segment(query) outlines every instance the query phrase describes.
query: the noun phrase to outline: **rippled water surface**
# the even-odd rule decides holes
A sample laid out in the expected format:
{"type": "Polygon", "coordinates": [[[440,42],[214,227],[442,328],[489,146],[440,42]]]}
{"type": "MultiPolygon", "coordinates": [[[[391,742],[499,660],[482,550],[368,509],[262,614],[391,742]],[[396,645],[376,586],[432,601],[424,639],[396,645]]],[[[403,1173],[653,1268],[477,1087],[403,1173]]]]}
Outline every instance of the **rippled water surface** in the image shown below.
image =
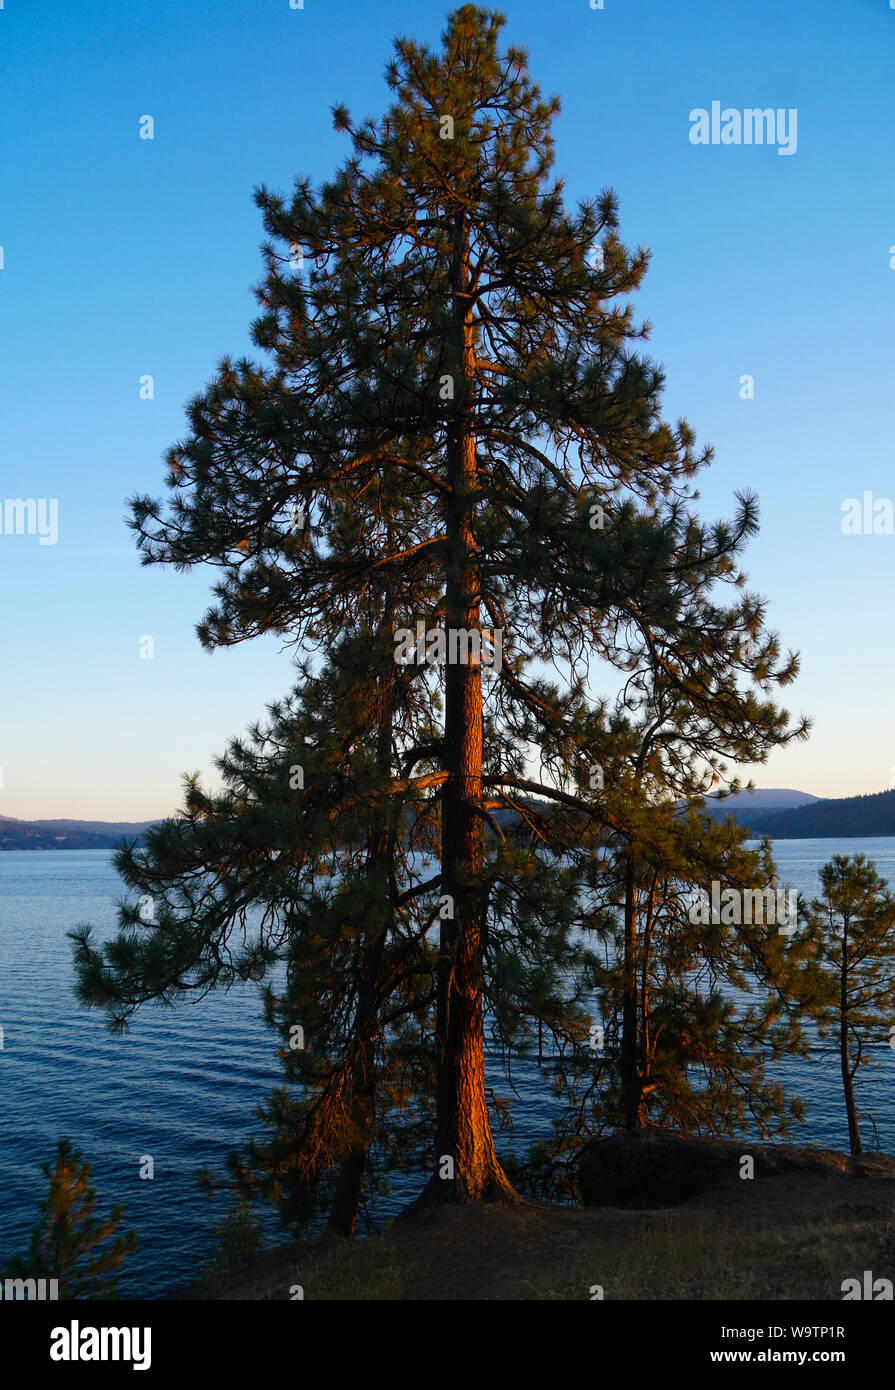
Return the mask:
{"type": "MultiPolygon", "coordinates": [[[[71,951],[65,932],[80,921],[93,921],[102,935],[113,930],[120,885],[105,851],[0,852],[0,859],[0,1133],[0,1260],[24,1247],[44,1185],[38,1166],[51,1157],[58,1137],[66,1135],[90,1157],[103,1211],[115,1200],[125,1204],[125,1224],[138,1230],[139,1250],[126,1263],[121,1293],[149,1297],[194,1276],[210,1244],[209,1224],[220,1216],[220,1199],[210,1202],[197,1190],[196,1173],[204,1163],[216,1168],[252,1127],[254,1109],[279,1079],[274,1037],[262,1022],[257,988],[242,988],[169,1011],[150,1009],[138,1015],[126,1037],[112,1038],[98,1013],[80,1008],[72,993],[71,951]],[[154,1156],[153,1181],[139,1179],[140,1155],[154,1156]]],[[[788,1062],[780,1074],[807,1102],[806,1122],[796,1139],[837,1148],[848,1147],[837,1060],[814,1055],[810,1061],[788,1062]]],[[[809,895],[817,891],[817,869],[834,853],[865,852],[895,885],[895,838],[776,842],[773,853],[784,880],[809,895]]],[[[522,1148],[547,1131],[553,1108],[548,1084],[533,1066],[518,1065],[514,1075],[520,1095],[514,1103],[515,1145],[522,1148]]],[[[874,1117],[883,1149],[895,1153],[895,1051],[881,1046],[874,1058],[881,1063],[859,1104],[874,1117]]],[[[397,1205],[409,1194],[397,1192],[380,1210],[397,1205]]]]}

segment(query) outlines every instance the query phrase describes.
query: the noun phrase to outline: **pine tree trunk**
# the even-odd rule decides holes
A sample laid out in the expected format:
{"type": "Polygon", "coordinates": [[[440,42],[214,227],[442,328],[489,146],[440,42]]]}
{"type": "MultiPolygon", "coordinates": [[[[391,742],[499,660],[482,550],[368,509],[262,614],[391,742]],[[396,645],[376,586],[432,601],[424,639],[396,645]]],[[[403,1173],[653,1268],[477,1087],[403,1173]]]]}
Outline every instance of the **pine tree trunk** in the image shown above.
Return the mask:
{"type": "Polygon", "coordinates": [[[326,1235],[351,1239],[354,1235],[362,1192],[362,1185],[366,1162],[366,1147],[360,1143],[342,1162],[337,1186],[327,1220],[326,1235]]]}
{"type": "MultiPolygon", "coordinates": [[[[470,1201],[515,1196],[495,1154],[485,1092],[482,1002],[482,935],[485,918],[483,891],[483,825],[472,805],[481,801],[483,740],[481,665],[470,644],[468,664],[449,658],[445,670],[445,766],[448,776],[443,788],[441,892],[452,900],[453,916],[442,921],[436,1017],[437,1111],[436,1140],[436,1171],[426,1193],[433,1200],[470,1201]]],[[[477,634],[481,629],[480,585],[475,530],[476,455],[472,405],[475,374],[475,349],[471,309],[464,295],[469,277],[467,233],[458,221],[453,271],[454,299],[454,345],[460,380],[455,383],[457,406],[448,430],[447,480],[452,490],[445,507],[447,547],[446,618],[447,628],[477,634]]]]}
{"type": "Polygon", "coordinates": [[[847,993],[848,977],[847,954],[847,939],[848,927],[846,921],[843,938],[840,980],[840,1059],[849,1132],[850,1150],[853,1156],[861,1155],[862,1149],[854,1093],[854,1088],[850,1065],[848,1030],[848,1000],[847,993]]]}
{"type": "Polygon", "coordinates": [[[849,1051],[847,1038],[843,1038],[840,1044],[841,1065],[849,1132],[850,1148],[852,1156],[858,1156],[862,1154],[862,1147],[857,1117],[853,1080],[850,1071],[849,1051]]]}
{"type": "Polygon", "coordinates": [[[637,887],[633,860],[629,855],[626,870],[624,922],[624,950],[622,976],[622,1034],[620,1052],[620,1072],[624,1121],[626,1130],[638,1128],[640,1115],[641,1082],[637,1062],[638,1020],[636,962],[637,887]]]}
{"type": "Polygon", "coordinates": [[[637,1124],[642,1127],[644,1123],[643,1108],[644,1097],[651,1088],[651,1080],[653,1053],[650,1006],[650,970],[652,938],[655,919],[655,899],[658,871],[654,871],[645,912],[645,920],[642,938],[642,959],[640,993],[638,1006],[641,1023],[641,1052],[638,1073],[638,1109],[637,1124]]]}
{"type": "Polygon", "coordinates": [[[353,1129],[359,1137],[342,1160],[335,1192],[327,1220],[326,1235],[352,1238],[355,1231],[362,1193],[368,1151],[372,1136],[376,1111],[375,1047],[373,995],[375,980],[386,938],[383,930],[375,943],[362,985],[355,1018],[355,1028],[360,1040],[357,1057],[352,1068],[351,1085],[351,1118],[353,1129]]]}
{"type": "MultiPolygon", "coordinates": [[[[327,1235],[350,1238],[354,1235],[361,1198],[368,1151],[376,1113],[375,1041],[375,1002],[377,981],[391,923],[391,906],[387,902],[382,905],[384,923],[369,947],[364,972],[359,984],[354,1029],[359,1045],[351,1076],[351,1118],[354,1131],[361,1136],[342,1160],[336,1188],[327,1221],[327,1235]]],[[[392,849],[390,826],[383,822],[371,837],[366,858],[368,869],[373,872],[390,865],[392,849]]],[[[391,709],[380,725],[378,740],[378,755],[381,766],[387,773],[390,769],[392,745],[393,717],[391,709]]]]}

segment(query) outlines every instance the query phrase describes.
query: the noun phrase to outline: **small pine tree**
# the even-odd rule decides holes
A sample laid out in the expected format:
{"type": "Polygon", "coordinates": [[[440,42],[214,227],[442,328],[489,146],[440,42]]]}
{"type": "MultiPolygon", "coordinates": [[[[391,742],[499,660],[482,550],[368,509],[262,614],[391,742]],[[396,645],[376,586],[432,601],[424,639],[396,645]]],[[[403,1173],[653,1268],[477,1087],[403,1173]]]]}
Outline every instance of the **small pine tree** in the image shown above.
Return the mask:
{"type": "Polygon", "coordinates": [[[250,1203],[238,1194],[224,1216],[211,1229],[216,1242],[209,1260],[209,1270],[213,1276],[225,1276],[234,1272],[257,1257],[265,1246],[264,1230],[250,1203]]]}
{"type": "Polygon", "coordinates": [[[805,913],[813,936],[815,956],[812,978],[814,993],[805,1005],[816,1021],[822,1038],[832,1038],[839,1055],[852,1156],[863,1153],[855,1095],[855,1080],[860,1068],[869,1061],[868,1050],[873,1044],[887,1041],[895,1003],[895,899],[873,863],[861,853],[851,857],[836,854],[819,872],[824,898],[812,900],[805,913]]]}
{"type": "Polygon", "coordinates": [[[98,1192],[89,1182],[92,1164],[66,1138],[58,1140],[55,1162],[42,1164],[41,1170],[49,1185],[47,1197],[38,1203],[40,1218],[31,1233],[27,1256],[12,1258],[4,1272],[4,1278],[53,1279],[58,1281],[58,1297],[63,1300],[111,1298],[116,1294],[119,1270],[126,1256],[136,1248],[136,1236],[133,1230],[118,1236],[102,1251],[97,1248],[113,1237],[122,1217],[123,1206],[116,1204],[104,1221],[93,1217],[98,1192]]]}
{"type": "Polygon", "coordinates": [[[787,1133],[789,1118],[801,1118],[803,1105],[769,1077],[768,1068],[784,1055],[808,1053],[795,997],[806,952],[801,939],[788,940],[757,911],[755,921],[730,922],[694,912],[692,885],[717,880],[727,889],[756,894],[760,902],[777,887],[768,841],[757,852],[746,847],[748,832],[731,820],[711,822],[693,811],[671,817],[664,843],[657,834],[630,893],[625,850],[616,853],[608,886],[616,905],[617,925],[609,940],[608,959],[596,979],[606,1035],[594,1098],[594,1119],[633,1128],[652,1124],[692,1133],[722,1135],[787,1133]],[[630,895],[635,897],[639,926],[633,952],[633,1103],[628,1100],[623,1062],[625,983],[625,909],[630,895]]]}

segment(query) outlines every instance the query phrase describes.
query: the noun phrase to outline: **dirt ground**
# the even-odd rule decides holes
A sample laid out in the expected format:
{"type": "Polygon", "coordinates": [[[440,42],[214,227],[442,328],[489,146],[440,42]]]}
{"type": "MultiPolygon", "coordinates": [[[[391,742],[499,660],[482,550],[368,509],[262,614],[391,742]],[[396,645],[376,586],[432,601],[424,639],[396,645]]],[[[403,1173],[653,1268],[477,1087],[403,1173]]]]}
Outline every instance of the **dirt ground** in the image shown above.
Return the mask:
{"type": "Polygon", "coordinates": [[[842,1282],[865,1272],[895,1281],[895,1158],[875,1156],[858,1170],[841,1154],[781,1147],[762,1151],[775,1156],[746,1181],[733,1170],[678,1205],[636,1210],[619,1207],[560,1207],[529,1203],[514,1207],[488,1205],[433,1208],[398,1218],[377,1235],[359,1240],[316,1240],[275,1247],[228,1274],[172,1292],[171,1296],[206,1299],[451,1300],[700,1299],[842,1299],[842,1282]]]}

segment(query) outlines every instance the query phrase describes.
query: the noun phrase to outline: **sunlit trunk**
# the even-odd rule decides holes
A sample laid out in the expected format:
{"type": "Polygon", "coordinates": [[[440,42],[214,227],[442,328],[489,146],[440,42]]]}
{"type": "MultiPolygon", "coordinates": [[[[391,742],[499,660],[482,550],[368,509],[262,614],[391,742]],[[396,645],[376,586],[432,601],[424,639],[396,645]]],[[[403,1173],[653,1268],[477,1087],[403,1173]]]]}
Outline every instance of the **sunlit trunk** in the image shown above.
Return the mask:
{"type": "MultiPolygon", "coordinates": [[[[438,1199],[459,1201],[513,1194],[496,1156],[490,1127],[485,1088],[482,1001],[482,961],[485,908],[483,893],[483,824],[473,808],[482,794],[482,687],[479,654],[470,643],[467,663],[449,660],[445,668],[445,780],[442,804],[441,892],[453,914],[442,921],[436,1023],[437,1102],[436,1172],[429,1190],[438,1199]]],[[[475,367],[475,349],[471,310],[463,294],[469,281],[468,244],[464,227],[459,223],[456,230],[454,326],[460,380],[456,383],[457,409],[448,430],[447,479],[451,489],[445,508],[447,559],[445,619],[448,628],[477,634],[481,629],[481,599],[475,531],[476,456],[472,401],[475,367]]]]}
{"type": "Polygon", "coordinates": [[[847,952],[848,926],[846,921],[843,937],[840,979],[840,1060],[849,1133],[850,1149],[853,1156],[862,1154],[862,1149],[855,1100],[853,1078],[851,1072],[848,1032],[848,999],[847,995],[848,977],[847,952]]]}
{"type": "Polygon", "coordinates": [[[624,1123],[627,1130],[637,1129],[639,1120],[641,1082],[637,1062],[638,1020],[638,996],[636,970],[637,921],[637,885],[633,859],[628,855],[626,866],[624,920],[624,948],[622,974],[622,1034],[620,1052],[620,1071],[624,1123]]]}

